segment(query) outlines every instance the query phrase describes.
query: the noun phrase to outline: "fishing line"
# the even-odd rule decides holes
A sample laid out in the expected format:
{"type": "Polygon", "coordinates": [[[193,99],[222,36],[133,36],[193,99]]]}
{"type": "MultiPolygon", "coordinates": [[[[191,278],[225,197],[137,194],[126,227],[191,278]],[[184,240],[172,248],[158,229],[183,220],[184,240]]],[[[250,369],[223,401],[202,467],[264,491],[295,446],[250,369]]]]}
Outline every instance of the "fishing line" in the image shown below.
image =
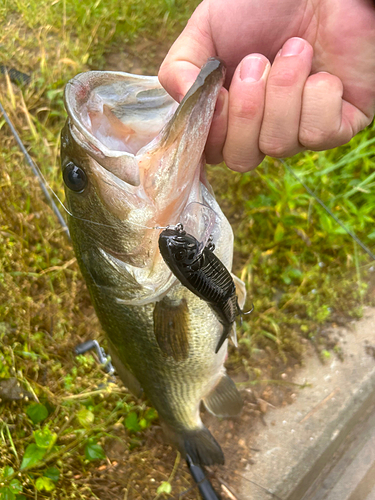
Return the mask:
{"type": "MultiPolygon", "coordinates": [[[[75,216],[70,211],[64,204],[57,194],[49,184],[39,168],[32,159],[29,154],[8,115],[0,101],[0,110],[12,133],[18,145],[33,173],[37,178],[44,195],[58,219],[67,236],[70,238],[70,235],[68,227],[56,204],[48,192],[48,188],[66,213],[73,218],[103,227],[115,228],[116,226],[106,224],[75,216]]],[[[127,221],[127,223],[141,228],[158,230],[162,229],[166,229],[166,226],[162,226],[156,225],[151,227],[133,222],[127,221]]]]}
{"type": "MultiPolygon", "coordinates": [[[[30,156],[5,110],[0,101],[0,110],[29,166],[36,177],[45,197],[49,203],[68,237],[70,236],[68,227],[57,206],[50,195],[48,191],[49,188],[53,195],[68,215],[78,220],[104,227],[115,228],[115,226],[102,223],[78,217],[72,214],[46,180],[41,171],[30,156]]],[[[285,168],[323,208],[367,254],[375,261],[375,254],[342,222],[338,218],[328,207],[304,182],[283,159],[278,160],[283,164],[285,168]]],[[[144,229],[151,229],[155,230],[166,229],[167,226],[147,226],[128,221],[127,223],[144,229]]]]}
{"type": "MultiPolygon", "coordinates": [[[[63,209],[69,216],[75,219],[102,227],[106,227],[116,229],[116,226],[98,222],[76,216],[72,214],[46,180],[40,169],[32,159],[26,149],[10,119],[0,102],[0,109],[12,133],[16,140],[19,147],[24,155],[27,162],[31,168],[33,173],[37,178],[40,186],[47,200],[51,206],[66,234],[70,239],[70,235],[68,227],[57,206],[48,192],[49,189],[63,209]]],[[[135,226],[144,229],[161,230],[175,227],[174,225],[162,226],[158,225],[148,226],[127,220],[127,224],[135,226]]],[[[219,215],[210,207],[199,202],[193,202],[206,208],[213,212],[217,216],[219,215]]]]}
{"type": "MultiPolygon", "coordinates": [[[[40,170],[33,161],[20,138],[17,132],[5,110],[0,101],[0,110],[12,133],[27,162],[32,170],[32,171],[36,177],[45,197],[48,201],[51,206],[53,211],[57,217],[60,223],[68,237],[70,237],[69,230],[67,225],[65,221],[49,193],[46,187],[46,185],[49,187],[40,170]]],[[[61,204],[61,202],[57,196],[50,187],[54,195],[58,198],[61,204]]]]}
{"type": "Polygon", "coordinates": [[[304,182],[291,168],[284,160],[281,159],[279,160],[289,172],[305,189],[326,211],[352,238],[355,242],[359,244],[362,249],[375,261],[375,255],[350,229],[346,227],[344,223],[340,221],[322,200],[318,197],[313,192],[304,182]]]}

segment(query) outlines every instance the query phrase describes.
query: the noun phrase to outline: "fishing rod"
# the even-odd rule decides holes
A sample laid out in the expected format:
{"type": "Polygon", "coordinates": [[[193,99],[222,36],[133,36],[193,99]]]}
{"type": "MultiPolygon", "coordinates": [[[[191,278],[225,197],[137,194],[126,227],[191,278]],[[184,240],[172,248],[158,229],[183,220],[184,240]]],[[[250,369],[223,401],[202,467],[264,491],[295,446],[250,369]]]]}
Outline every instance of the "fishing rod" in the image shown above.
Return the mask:
{"type": "MultiPolygon", "coordinates": [[[[65,221],[49,193],[46,184],[47,184],[40,172],[36,164],[34,163],[19,136],[9,117],[0,102],[0,111],[3,115],[17,143],[33,173],[37,178],[40,186],[45,197],[52,208],[66,234],[69,235],[69,231],[65,221]]],[[[219,500],[219,497],[213,488],[209,480],[200,466],[192,462],[191,458],[187,456],[186,461],[190,472],[204,500],[219,500]]],[[[360,246],[374,261],[375,256],[367,246],[351,231],[341,222],[323,202],[310,189],[282,159],[281,162],[284,166],[291,174],[305,189],[323,208],[360,246]]],[[[95,344],[94,348],[99,349],[95,344]]],[[[103,354],[101,349],[99,353],[103,354]]]]}
{"type": "Polygon", "coordinates": [[[220,498],[215,491],[212,485],[202,469],[199,465],[193,463],[191,458],[187,453],[186,458],[186,462],[190,472],[192,476],[198,487],[200,493],[203,499],[204,500],[220,500],[220,498]]]}

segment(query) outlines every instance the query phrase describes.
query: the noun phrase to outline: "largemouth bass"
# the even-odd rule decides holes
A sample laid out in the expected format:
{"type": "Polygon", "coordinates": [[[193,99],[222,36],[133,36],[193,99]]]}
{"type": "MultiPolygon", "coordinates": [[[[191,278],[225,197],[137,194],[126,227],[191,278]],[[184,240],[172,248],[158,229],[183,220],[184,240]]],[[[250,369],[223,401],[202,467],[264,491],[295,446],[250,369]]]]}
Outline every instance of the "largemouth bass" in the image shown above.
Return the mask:
{"type": "MultiPolygon", "coordinates": [[[[159,251],[158,240],[161,231],[155,228],[179,223],[193,203],[208,207],[215,213],[215,223],[210,231],[216,255],[229,271],[232,265],[233,237],[231,227],[221,210],[205,177],[203,152],[219,91],[224,80],[225,68],[219,60],[211,59],[202,69],[195,82],[179,106],[164,90],[156,77],[139,76],[117,72],[89,72],[78,75],[66,85],[65,100],[68,118],[61,137],[61,162],[68,208],[70,212],[69,227],[78,262],[90,292],[99,319],[108,337],[108,347],[114,364],[125,385],[138,396],[143,389],[151,404],[157,409],[166,434],[184,455],[201,464],[224,463],[222,449],[201,421],[199,409],[202,400],[211,413],[223,417],[236,416],[242,409],[242,400],[233,382],[226,374],[224,365],[227,349],[227,340],[217,354],[215,350],[223,332],[223,324],[209,305],[191,292],[170,272],[159,251]]],[[[243,283],[235,277],[239,305],[243,306],[245,295],[243,283]]],[[[194,223],[197,227],[205,224],[198,211],[194,223]]]]}

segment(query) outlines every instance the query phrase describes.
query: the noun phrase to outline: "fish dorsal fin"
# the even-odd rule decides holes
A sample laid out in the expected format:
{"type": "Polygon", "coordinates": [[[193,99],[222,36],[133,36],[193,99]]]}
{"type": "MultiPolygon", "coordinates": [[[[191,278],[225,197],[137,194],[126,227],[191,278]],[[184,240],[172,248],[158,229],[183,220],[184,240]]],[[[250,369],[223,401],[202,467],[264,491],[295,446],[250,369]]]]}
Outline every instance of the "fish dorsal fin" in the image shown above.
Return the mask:
{"type": "Polygon", "coordinates": [[[228,375],[224,374],[213,390],[203,399],[205,406],[209,412],[218,417],[231,417],[236,416],[241,412],[243,405],[243,400],[234,382],[228,375]]]}
{"type": "Polygon", "coordinates": [[[243,308],[246,300],[246,295],[247,295],[246,291],[246,287],[244,282],[232,273],[231,274],[231,275],[235,284],[236,289],[236,293],[238,301],[238,304],[241,310],[243,308]]]}
{"type": "Polygon", "coordinates": [[[181,361],[187,358],[189,349],[188,336],[188,308],[186,300],[175,301],[165,296],[161,301],[157,302],[155,306],[153,315],[154,319],[154,333],[159,346],[164,355],[173,357],[177,361],[181,361]]]}

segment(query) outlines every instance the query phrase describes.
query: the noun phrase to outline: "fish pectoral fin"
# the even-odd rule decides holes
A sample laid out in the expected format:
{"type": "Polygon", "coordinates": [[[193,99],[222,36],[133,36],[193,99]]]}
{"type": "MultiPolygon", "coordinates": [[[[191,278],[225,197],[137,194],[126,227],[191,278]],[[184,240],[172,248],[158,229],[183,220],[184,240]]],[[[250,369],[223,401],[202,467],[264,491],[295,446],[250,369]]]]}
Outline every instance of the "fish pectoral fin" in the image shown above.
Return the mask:
{"type": "Polygon", "coordinates": [[[240,279],[238,277],[231,273],[231,275],[235,284],[236,289],[236,293],[239,306],[241,310],[244,307],[247,295],[245,283],[240,279]]]}
{"type": "Polygon", "coordinates": [[[240,413],[243,407],[243,400],[234,382],[226,373],[220,380],[213,390],[203,399],[205,406],[209,412],[215,416],[224,418],[236,416],[240,413]]]}
{"type": "Polygon", "coordinates": [[[168,357],[172,357],[177,361],[182,361],[187,358],[189,350],[189,324],[188,306],[185,298],[177,302],[173,301],[166,296],[162,300],[156,303],[153,314],[154,322],[154,331],[155,337],[160,348],[164,355],[168,357]]]}

